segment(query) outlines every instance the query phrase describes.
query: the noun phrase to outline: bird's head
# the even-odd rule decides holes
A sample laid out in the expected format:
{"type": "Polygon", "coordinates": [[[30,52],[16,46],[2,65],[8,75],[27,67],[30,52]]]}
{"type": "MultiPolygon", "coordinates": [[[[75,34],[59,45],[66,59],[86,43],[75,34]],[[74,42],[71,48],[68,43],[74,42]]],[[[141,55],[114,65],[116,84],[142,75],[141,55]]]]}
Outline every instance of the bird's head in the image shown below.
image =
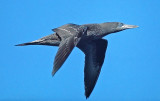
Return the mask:
{"type": "Polygon", "coordinates": [[[127,29],[135,28],[139,27],[135,25],[130,25],[118,22],[108,22],[104,23],[101,23],[100,25],[104,34],[108,34],[117,32],[127,29]]]}

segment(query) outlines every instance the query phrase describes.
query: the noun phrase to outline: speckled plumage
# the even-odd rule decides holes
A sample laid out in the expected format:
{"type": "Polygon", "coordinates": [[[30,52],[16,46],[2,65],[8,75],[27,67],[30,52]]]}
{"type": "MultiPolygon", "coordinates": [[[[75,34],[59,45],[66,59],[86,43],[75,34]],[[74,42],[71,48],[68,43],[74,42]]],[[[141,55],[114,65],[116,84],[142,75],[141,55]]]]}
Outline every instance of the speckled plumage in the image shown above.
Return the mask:
{"type": "Polygon", "coordinates": [[[106,22],[108,23],[92,24],[86,24],[82,25],[72,24],[67,24],[57,28],[53,29],[53,30],[55,33],[44,37],[34,41],[26,43],[16,45],[16,46],[35,45],[42,45],[59,46],[59,48],[54,60],[54,64],[52,74],[53,75],[58,71],[65,61],[74,48],[74,47],[78,47],[85,55],[85,61],[84,76],[85,90],[85,94],[86,98],[88,98],[93,90],[97,81],[98,78],[104,61],[106,49],[107,49],[108,41],[101,38],[109,34],[132,28],[136,28],[137,26],[132,25],[128,25],[118,22],[106,22]]]}

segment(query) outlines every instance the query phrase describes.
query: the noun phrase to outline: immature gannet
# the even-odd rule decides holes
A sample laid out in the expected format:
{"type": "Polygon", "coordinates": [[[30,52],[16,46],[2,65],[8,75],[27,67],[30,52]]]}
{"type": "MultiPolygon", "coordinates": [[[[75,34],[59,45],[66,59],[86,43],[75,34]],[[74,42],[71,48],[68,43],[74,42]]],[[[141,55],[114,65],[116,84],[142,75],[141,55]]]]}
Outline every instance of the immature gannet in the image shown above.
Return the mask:
{"type": "Polygon", "coordinates": [[[82,25],[72,24],[67,24],[57,28],[53,29],[53,30],[55,33],[44,37],[34,41],[26,43],[16,45],[16,46],[35,45],[44,45],[55,46],[59,46],[59,48],[54,60],[54,62],[52,74],[53,75],[56,73],[63,64],[75,46],[76,47],[77,47],[84,52],[85,56],[84,78],[85,88],[85,94],[86,98],[88,98],[93,90],[97,81],[98,78],[104,61],[106,49],[107,49],[108,41],[101,38],[109,34],[121,31],[127,29],[135,28],[139,26],[131,25],[129,25],[118,22],[105,22],[107,23],[93,24],[86,24],[82,25]]]}

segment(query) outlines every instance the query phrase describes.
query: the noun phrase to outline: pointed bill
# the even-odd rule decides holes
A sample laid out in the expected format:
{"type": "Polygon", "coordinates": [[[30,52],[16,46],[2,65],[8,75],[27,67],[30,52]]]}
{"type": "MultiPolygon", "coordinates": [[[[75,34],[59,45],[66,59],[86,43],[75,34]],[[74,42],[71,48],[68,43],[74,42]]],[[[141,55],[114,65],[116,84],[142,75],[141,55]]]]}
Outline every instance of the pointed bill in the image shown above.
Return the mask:
{"type": "Polygon", "coordinates": [[[122,28],[127,29],[135,28],[140,27],[135,25],[130,25],[124,24],[122,27],[122,28]]]}

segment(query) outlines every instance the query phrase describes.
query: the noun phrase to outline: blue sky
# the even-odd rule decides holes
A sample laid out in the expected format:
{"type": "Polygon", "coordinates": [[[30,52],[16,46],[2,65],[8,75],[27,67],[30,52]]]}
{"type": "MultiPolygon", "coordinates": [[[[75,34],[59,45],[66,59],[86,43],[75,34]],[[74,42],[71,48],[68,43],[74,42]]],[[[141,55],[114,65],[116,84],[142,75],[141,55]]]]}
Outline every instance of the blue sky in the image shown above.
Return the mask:
{"type": "Polygon", "coordinates": [[[50,101],[86,101],[84,94],[84,72],[83,74],[84,66],[84,54],[77,48],[75,48],[63,66],[56,74],[53,78],[51,75],[53,61],[58,48],[57,47],[37,46],[16,47],[13,45],[35,40],[52,33],[51,29],[55,28],[67,23],[73,23],[80,24],[109,22],[116,21],[140,26],[139,28],[127,30],[103,37],[108,40],[109,44],[107,49],[106,56],[99,79],[88,101],[95,101],[99,100],[108,101],[160,101],[160,21],[160,7],[160,0],[93,0],[40,0],[0,0],[0,25],[1,33],[0,42],[1,48],[0,55],[1,53],[0,64],[0,100],[15,100],[50,101]]]}

